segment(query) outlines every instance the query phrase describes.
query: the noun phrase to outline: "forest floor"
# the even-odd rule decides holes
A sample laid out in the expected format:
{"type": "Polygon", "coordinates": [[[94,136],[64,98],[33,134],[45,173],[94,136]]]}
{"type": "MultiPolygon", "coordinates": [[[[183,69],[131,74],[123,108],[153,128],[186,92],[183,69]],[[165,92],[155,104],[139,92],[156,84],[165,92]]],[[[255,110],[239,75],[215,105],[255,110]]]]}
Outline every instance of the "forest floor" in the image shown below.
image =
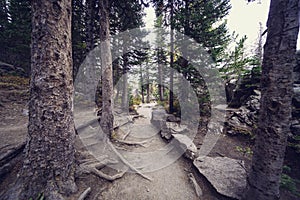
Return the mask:
{"type": "MultiPolygon", "coordinates": [[[[161,139],[159,134],[150,123],[151,110],[153,105],[144,104],[138,108],[139,115],[145,116],[135,120],[130,128],[131,132],[125,139],[129,141],[147,141],[144,146],[138,145],[127,145],[114,143],[118,148],[119,152],[122,152],[129,161],[132,157],[132,163],[138,163],[150,167],[145,167],[142,173],[151,178],[151,181],[147,180],[139,175],[131,172],[125,173],[123,177],[114,181],[108,181],[95,175],[90,173],[82,174],[76,178],[76,183],[78,187],[78,192],[69,198],[71,200],[77,200],[81,193],[89,187],[91,188],[91,193],[87,196],[86,200],[107,199],[145,199],[154,200],[159,199],[163,200],[172,199],[199,199],[196,194],[193,185],[189,179],[189,174],[192,173],[203,192],[202,200],[227,200],[231,198],[219,195],[206,178],[199,173],[190,160],[182,156],[165,165],[155,165],[155,163],[163,163],[167,158],[161,159],[161,162],[156,162],[158,157],[144,156],[135,161],[133,155],[143,155],[143,153],[155,152],[161,149],[161,152],[165,152],[164,156],[173,155],[165,149],[167,142],[161,139]]],[[[0,158],[9,151],[24,143],[26,139],[28,118],[27,108],[28,98],[28,85],[23,86],[19,86],[9,83],[0,83],[0,158]]],[[[240,136],[233,137],[224,135],[220,138],[210,154],[210,156],[224,156],[236,159],[244,160],[248,167],[252,156],[238,151],[236,147],[252,147],[253,143],[249,138],[240,136]]],[[[13,160],[12,165],[8,171],[0,180],[0,200],[2,192],[6,191],[17,178],[17,174],[22,165],[24,154],[17,154],[13,160]]],[[[281,197],[282,200],[296,200],[297,198],[287,191],[283,189],[281,197]]],[[[205,133],[199,131],[194,140],[197,147],[201,146],[205,133]]],[[[109,167],[103,170],[111,174],[109,167]]],[[[289,155],[292,161],[294,155],[289,155]]],[[[21,82],[24,80],[17,80],[21,82]]]]}

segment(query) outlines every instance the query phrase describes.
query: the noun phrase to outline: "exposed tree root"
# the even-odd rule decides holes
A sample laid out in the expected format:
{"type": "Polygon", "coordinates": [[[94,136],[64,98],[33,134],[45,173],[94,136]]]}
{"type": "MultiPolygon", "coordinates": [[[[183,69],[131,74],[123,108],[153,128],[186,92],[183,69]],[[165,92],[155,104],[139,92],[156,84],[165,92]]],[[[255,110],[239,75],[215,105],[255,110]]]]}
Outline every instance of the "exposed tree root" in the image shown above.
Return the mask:
{"type": "Polygon", "coordinates": [[[128,145],[138,145],[143,147],[147,147],[148,146],[144,144],[151,142],[149,140],[139,141],[141,142],[130,141],[115,139],[113,139],[120,143],[128,145]]]}
{"type": "Polygon", "coordinates": [[[143,115],[136,115],[132,116],[133,121],[134,120],[141,117],[142,118],[147,118],[143,115]]]}
{"type": "Polygon", "coordinates": [[[88,196],[91,191],[91,188],[90,187],[88,188],[82,193],[78,199],[79,200],[83,200],[88,196]]]}
{"type": "Polygon", "coordinates": [[[131,132],[130,129],[127,133],[126,132],[122,138],[122,140],[124,140],[128,137],[131,132]]]}
{"type": "Polygon", "coordinates": [[[128,121],[121,124],[115,124],[114,126],[114,130],[116,130],[123,126],[124,126],[128,124],[133,123],[133,120],[128,120],[128,121]]]}
{"type": "Polygon", "coordinates": [[[114,175],[108,175],[102,172],[101,169],[107,165],[110,164],[116,164],[117,162],[118,161],[114,161],[106,159],[105,159],[102,161],[100,161],[92,159],[87,161],[82,164],[80,164],[80,168],[82,169],[84,173],[92,173],[97,176],[105,179],[109,181],[113,181],[120,178],[125,174],[127,170],[125,170],[121,172],[114,175]]]}
{"type": "Polygon", "coordinates": [[[20,153],[23,152],[24,147],[25,149],[26,142],[22,142],[24,143],[21,143],[10,149],[6,152],[1,155],[0,156],[0,166],[1,166],[7,163],[14,158],[20,153]]]}
{"type": "Polygon", "coordinates": [[[107,141],[107,143],[118,157],[120,158],[120,160],[132,170],[144,178],[150,181],[151,181],[153,180],[142,173],[128,162],[116,149],[110,141],[107,141]]]}
{"type": "Polygon", "coordinates": [[[191,173],[188,174],[188,175],[191,182],[192,183],[196,193],[199,198],[203,196],[203,193],[201,188],[198,184],[193,174],[191,173]]]}
{"type": "Polygon", "coordinates": [[[100,118],[96,118],[90,121],[85,124],[81,125],[76,128],[76,131],[79,132],[84,129],[90,126],[95,125],[98,123],[99,125],[99,122],[100,118]]]}
{"type": "Polygon", "coordinates": [[[12,164],[10,163],[8,163],[0,167],[0,178],[6,174],[7,174],[11,171],[12,167],[12,164]]]}

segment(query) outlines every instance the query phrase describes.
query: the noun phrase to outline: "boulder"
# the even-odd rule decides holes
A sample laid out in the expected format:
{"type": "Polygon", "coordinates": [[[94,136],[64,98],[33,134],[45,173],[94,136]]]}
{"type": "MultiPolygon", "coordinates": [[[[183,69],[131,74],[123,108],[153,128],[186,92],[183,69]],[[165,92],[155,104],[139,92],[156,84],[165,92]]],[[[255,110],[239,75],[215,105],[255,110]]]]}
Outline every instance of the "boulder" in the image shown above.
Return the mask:
{"type": "Polygon", "coordinates": [[[165,110],[163,109],[157,109],[152,111],[151,119],[151,123],[156,127],[161,130],[163,123],[165,123],[166,122],[167,114],[165,110]]]}
{"type": "Polygon", "coordinates": [[[193,160],[198,156],[197,153],[197,148],[195,144],[193,143],[192,138],[191,140],[188,136],[181,134],[172,134],[173,137],[175,141],[175,144],[181,148],[181,150],[185,151],[185,156],[190,159],[193,160]]]}
{"type": "Polygon", "coordinates": [[[151,122],[160,132],[162,138],[169,140],[172,138],[172,134],[176,134],[189,132],[188,131],[187,126],[183,125],[180,125],[180,118],[176,117],[173,115],[167,114],[164,109],[157,109],[152,111],[151,122]]]}
{"type": "Polygon", "coordinates": [[[257,116],[249,111],[246,107],[242,107],[238,109],[229,109],[231,108],[226,109],[226,116],[225,127],[226,133],[232,136],[241,134],[244,135],[251,135],[252,131],[252,127],[253,127],[256,121],[256,118],[257,116]]]}
{"type": "Polygon", "coordinates": [[[204,156],[206,157],[199,157],[194,160],[193,164],[198,170],[212,185],[216,189],[218,193],[228,197],[238,199],[242,199],[244,193],[246,189],[247,183],[247,176],[243,161],[229,158],[227,157],[210,157],[204,156]]]}
{"type": "Polygon", "coordinates": [[[160,124],[160,131],[161,137],[167,140],[170,140],[172,137],[172,133],[168,126],[167,127],[167,123],[164,121],[163,120],[160,124]]]}

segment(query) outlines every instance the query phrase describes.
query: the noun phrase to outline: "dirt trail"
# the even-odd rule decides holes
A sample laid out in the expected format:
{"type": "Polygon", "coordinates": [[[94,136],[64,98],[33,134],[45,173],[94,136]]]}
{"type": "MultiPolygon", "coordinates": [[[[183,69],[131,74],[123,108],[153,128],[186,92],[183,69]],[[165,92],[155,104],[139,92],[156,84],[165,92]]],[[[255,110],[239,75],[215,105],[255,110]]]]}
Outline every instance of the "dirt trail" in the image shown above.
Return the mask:
{"type": "Polygon", "coordinates": [[[149,181],[134,173],[128,173],[122,178],[115,181],[110,188],[102,193],[102,199],[151,199],[155,200],[176,199],[191,199],[189,200],[198,199],[192,185],[189,181],[188,174],[185,170],[186,164],[184,160],[180,158],[164,168],[165,162],[171,162],[167,159],[173,159],[172,150],[166,150],[166,144],[160,137],[157,130],[150,123],[152,108],[155,104],[144,104],[137,110],[139,114],[144,115],[144,118],[139,118],[129,127],[131,132],[125,140],[132,141],[148,140],[149,142],[146,147],[141,146],[130,149],[130,152],[123,151],[123,155],[128,158],[129,158],[131,154],[144,155],[136,165],[144,165],[148,166],[140,169],[147,176],[151,177],[152,181],[149,181]],[[152,153],[159,150],[164,157],[154,158],[159,154],[155,152],[153,157],[147,157],[152,153]],[[156,171],[155,168],[161,168],[156,171]],[[147,171],[153,171],[148,173],[147,171]],[[151,163],[156,162],[158,163],[151,163]]]}

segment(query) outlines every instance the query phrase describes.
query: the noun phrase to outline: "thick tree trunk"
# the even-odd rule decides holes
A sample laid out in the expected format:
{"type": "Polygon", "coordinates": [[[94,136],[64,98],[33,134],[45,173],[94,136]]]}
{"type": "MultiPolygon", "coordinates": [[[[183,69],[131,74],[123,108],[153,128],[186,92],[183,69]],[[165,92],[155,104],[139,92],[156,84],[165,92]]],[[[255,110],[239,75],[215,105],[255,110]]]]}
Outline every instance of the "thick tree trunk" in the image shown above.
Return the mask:
{"type": "Polygon", "coordinates": [[[30,92],[28,139],[25,150],[26,154],[22,171],[16,185],[11,191],[9,199],[27,199],[31,198],[36,199],[40,194],[44,194],[47,199],[63,199],[62,195],[68,195],[77,190],[74,180],[74,142],[75,134],[73,116],[73,91],[72,68],[71,23],[71,1],[65,0],[58,1],[36,0],[32,0],[32,7],[33,14],[32,21],[32,66],[30,92]]]}
{"type": "Polygon", "coordinates": [[[252,169],[249,178],[249,189],[247,192],[246,199],[251,200],[255,199],[264,200],[270,200],[279,199],[279,189],[283,163],[284,159],[287,140],[287,136],[289,132],[291,111],[292,89],[293,80],[292,75],[295,62],[296,45],[299,26],[298,19],[299,4],[298,0],[272,0],[271,2],[268,23],[268,34],[266,43],[264,49],[263,67],[261,84],[262,90],[261,106],[258,129],[256,137],[256,142],[254,151],[252,169]]]}
{"type": "Polygon", "coordinates": [[[101,125],[103,132],[109,136],[111,136],[113,129],[113,119],[114,121],[113,112],[113,80],[112,73],[113,75],[112,64],[112,60],[110,44],[109,18],[109,7],[108,0],[100,0],[99,6],[100,22],[100,26],[101,56],[102,78],[102,108],[101,125]]]}

